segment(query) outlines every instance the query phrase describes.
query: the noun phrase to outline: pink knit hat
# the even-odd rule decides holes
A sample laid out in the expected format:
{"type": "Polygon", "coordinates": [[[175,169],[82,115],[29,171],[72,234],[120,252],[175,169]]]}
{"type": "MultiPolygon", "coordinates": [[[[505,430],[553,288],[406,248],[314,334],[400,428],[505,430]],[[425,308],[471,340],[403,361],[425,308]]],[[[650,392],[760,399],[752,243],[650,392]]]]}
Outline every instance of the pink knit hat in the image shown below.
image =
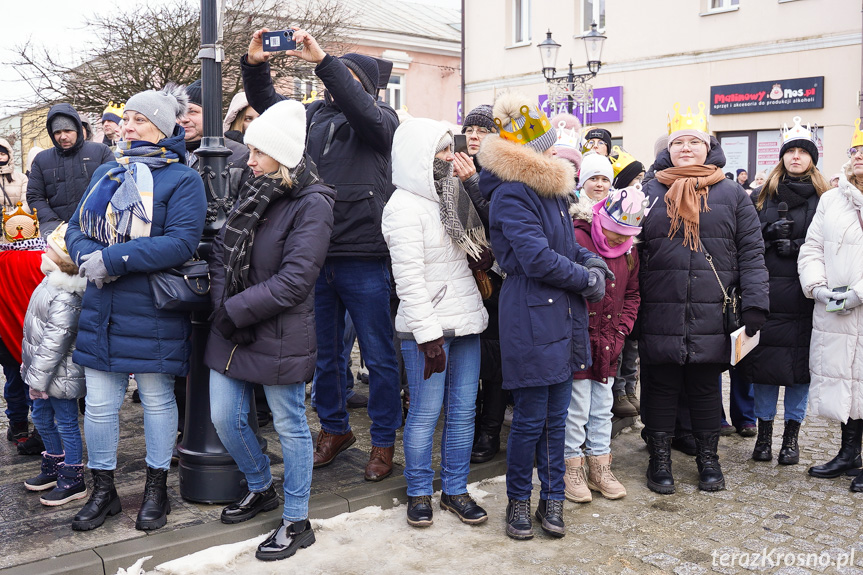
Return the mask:
{"type": "Polygon", "coordinates": [[[599,217],[602,228],[615,233],[628,236],[634,236],[640,233],[643,221],[652,207],[648,199],[644,194],[640,184],[635,184],[626,188],[618,190],[612,190],[604,202],[600,202],[594,206],[594,214],[599,217]]]}

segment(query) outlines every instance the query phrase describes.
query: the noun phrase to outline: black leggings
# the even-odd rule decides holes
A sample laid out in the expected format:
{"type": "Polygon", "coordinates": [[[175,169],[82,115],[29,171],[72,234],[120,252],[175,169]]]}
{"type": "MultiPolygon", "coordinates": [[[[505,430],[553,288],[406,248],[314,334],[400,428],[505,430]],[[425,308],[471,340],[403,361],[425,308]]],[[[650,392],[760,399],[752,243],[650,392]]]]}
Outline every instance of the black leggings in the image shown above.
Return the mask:
{"type": "Polygon", "coordinates": [[[642,369],[642,398],[643,410],[642,418],[648,430],[670,433],[674,432],[680,396],[685,393],[691,419],[692,432],[704,432],[719,431],[721,423],[721,391],[717,383],[718,379],[727,368],[726,364],[643,364],[642,369]]]}

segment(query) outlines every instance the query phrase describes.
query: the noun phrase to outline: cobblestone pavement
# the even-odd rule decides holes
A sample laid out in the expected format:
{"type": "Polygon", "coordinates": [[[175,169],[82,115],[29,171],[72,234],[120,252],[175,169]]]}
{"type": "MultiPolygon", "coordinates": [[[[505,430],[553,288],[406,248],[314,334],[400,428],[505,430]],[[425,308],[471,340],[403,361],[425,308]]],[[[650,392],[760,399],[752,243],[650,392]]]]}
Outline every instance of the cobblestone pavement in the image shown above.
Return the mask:
{"type": "MultiPolygon", "coordinates": [[[[860,511],[863,495],[849,492],[847,476],[829,480],[811,478],[805,473],[808,466],[832,458],[839,446],[839,423],[809,417],[800,431],[801,463],[791,467],[750,461],[754,439],[734,435],[720,440],[720,459],[726,476],[727,490],[713,493],[699,492],[694,459],[674,450],[673,457],[677,494],[664,497],[645,488],[646,449],[639,435],[640,423],[613,440],[614,472],[627,488],[629,496],[616,502],[600,498],[583,505],[567,503],[565,513],[568,532],[566,539],[553,544],[541,536],[522,547],[520,563],[534,572],[567,574],[586,573],[745,573],[749,571],[791,574],[832,572],[863,574],[863,524],[860,511]],[[854,551],[854,566],[819,565],[817,560],[838,560],[854,551]],[[794,564],[771,564],[786,558],[785,553],[794,554],[794,564]],[[799,554],[812,554],[807,567],[799,554]],[[764,560],[754,554],[768,552],[764,560]]],[[[133,529],[145,475],[139,405],[128,402],[123,407],[118,484],[124,510],[120,517],[109,519],[102,528],[86,533],[72,533],[69,524],[80,503],[47,509],[39,504],[37,495],[25,492],[21,482],[38,471],[38,457],[18,456],[9,442],[0,441],[0,544],[4,550],[0,568],[143,536],[133,529]]],[[[352,410],[352,420],[359,442],[332,465],[314,472],[313,494],[355,483],[362,484],[362,472],[369,450],[365,410],[352,410]]],[[[166,531],[217,520],[221,507],[191,504],[180,499],[176,470],[168,475],[172,507],[166,531]]],[[[270,453],[276,477],[282,473],[280,452],[272,446],[270,453]]],[[[271,425],[262,429],[271,446],[278,445],[271,425]]],[[[399,436],[395,455],[399,473],[404,462],[399,436]]],[[[781,424],[774,437],[774,453],[781,442],[781,424]]],[[[317,417],[309,411],[310,426],[317,432],[317,417]]],[[[0,432],[5,432],[6,421],[1,422],[0,432]]]]}

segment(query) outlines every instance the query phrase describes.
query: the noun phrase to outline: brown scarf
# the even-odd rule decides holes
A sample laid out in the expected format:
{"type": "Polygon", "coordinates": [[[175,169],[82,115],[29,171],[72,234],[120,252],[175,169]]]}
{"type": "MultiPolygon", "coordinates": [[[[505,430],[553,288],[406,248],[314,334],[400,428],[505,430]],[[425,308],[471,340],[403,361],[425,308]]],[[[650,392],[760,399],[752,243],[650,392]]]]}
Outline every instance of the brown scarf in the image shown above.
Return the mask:
{"type": "Polygon", "coordinates": [[[669,187],[665,197],[665,201],[667,208],[667,214],[671,221],[668,237],[673,238],[683,222],[684,236],[683,245],[689,247],[693,251],[698,251],[700,246],[699,233],[699,212],[706,212],[710,210],[707,203],[708,199],[709,186],[722,181],[725,177],[721,170],[713,165],[695,165],[684,167],[673,167],[657,172],[655,176],[659,182],[669,187]]]}

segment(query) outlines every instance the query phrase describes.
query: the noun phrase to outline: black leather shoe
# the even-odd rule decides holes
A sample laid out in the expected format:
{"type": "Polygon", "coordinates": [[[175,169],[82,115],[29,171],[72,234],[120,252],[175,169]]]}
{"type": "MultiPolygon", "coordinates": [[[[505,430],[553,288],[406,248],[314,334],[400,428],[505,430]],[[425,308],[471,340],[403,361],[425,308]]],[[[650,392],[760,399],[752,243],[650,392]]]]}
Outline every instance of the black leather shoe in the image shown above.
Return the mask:
{"type": "Polygon", "coordinates": [[[863,492],[863,473],[858,473],[853,479],[850,484],[850,490],[853,492],[863,492]]]}
{"type": "Polygon", "coordinates": [[[778,463],[781,465],[793,465],[799,463],[799,452],[798,435],[801,422],[793,420],[786,421],[783,436],[783,442],[778,457],[778,463]]]}
{"type": "Polygon", "coordinates": [[[841,444],[839,452],[833,459],[824,464],[809,468],[808,472],[810,476],[821,478],[833,478],[838,477],[847,471],[853,470],[861,467],[861,436],[863,436],[863,420],[849,419],[847,423],[841,423],[841,444]]]}
{"type": "Polygon", "coordinates": [[[155,469],[148,466],[143,500],[135,525],[136,529],[144,531],[154,530],[163,527],[167,521],[167,516],[171,511],[170,503],[168,498],[166,485],[168,470],[155,469]]]}
{"type": "Polygon", "coordinates": [[[755,445],[753,449],[752,458],[755,461],[760,461],[764,462],[772,460],[772,446],[773,424],[773,420],[766,420],[758,419],[758,433],[755,445]]]}
{"type": "Polygon", "coordinates": [[[649,463],[646,475],[648,488],[657,493],[664,494],[673,494],[675,490],[672,468],[671,454],[672,434],[667,432],[647,431],[648,451],[650,455],[649,463]]]}
{"type": "Polygon", "coordinates": [[[97,470],[93,469],[91,473],[93,477],[93,489],[87,502],[84,506],[75,516],[72,523],[72,529],[76,531],[86,531],[94,529],[102,525],[106,517],[115,515],[121,512],[121,504],[114,485],[114,470],[97,470]]]}
{"type": "Polygon", "coordinates": [[[433,524],[433,512],[431,504],[431,496],[416,496],[414,497],[408,496],[407,519],[407,523],[414,527],[427,527],[433,524]]]}
{"type": "Polygon", "coordinates": [[[561,538],[565,536],[565,530],[564,521],[562,516],[563,510],[563,500],[540,500],[538,507],[535,513],[537,520],[541,522],[541,527],[544,532],[552,537],[561,538]]]}
{"type": "Polygon", "coordinates": [[[243,522],[253,518],[260,512],[270,511],[277,508],[280,502],[278,495],[272,483],[264,492],[248,492],[238,501],[229,505],[223,509],[221,516],[221,522],[227,524],[233,524],[243,522]]]}
{"type": "Polygon", "coordinates": [[[704,491],[717,491],[725,489],[725,480],[719,463],[718,452],[718,444],[720,435],[720,431],[712,432],[698,432],[693,434],[695,438],[698,449],[696,456],[696,462],[699,473],[699,481],[698,488],[704,491]]]}
{"type": "Polygon", "coordinates": [[[258,546],[255,556],[258,560],[267,561],[281,560],[293,556],[299,548],[306,548],[315,543],[315,536],[309,521],[305,519],[297,522],[291,522],[284,520],[268,538],[258,546]]]}
{"type": "Polygon", "coordinates": [[[507,517],[507,521],[506,534],[511,538],[518,540],[528,540],[533,538],[532,525],[532,520],[530,514],[530,499],[522,500],[509,499],[506,513],[507,517]]]}
{"type": "Polygon", "coordinates": [[[471,463],[482,463],[491,460],[500,450],[500,439],[499,435],[492,435],[481,432],[473,446],[471,454],[471,463]]]}
{"type": "Polygon", "coordinates": [[[474,525],[485,522],[488,518],[486,511],[473,500],[469,493],[457,495],[449,495],[442,493],[440,501],[441,509],[455,513],[463,523],[474,525]]]}

